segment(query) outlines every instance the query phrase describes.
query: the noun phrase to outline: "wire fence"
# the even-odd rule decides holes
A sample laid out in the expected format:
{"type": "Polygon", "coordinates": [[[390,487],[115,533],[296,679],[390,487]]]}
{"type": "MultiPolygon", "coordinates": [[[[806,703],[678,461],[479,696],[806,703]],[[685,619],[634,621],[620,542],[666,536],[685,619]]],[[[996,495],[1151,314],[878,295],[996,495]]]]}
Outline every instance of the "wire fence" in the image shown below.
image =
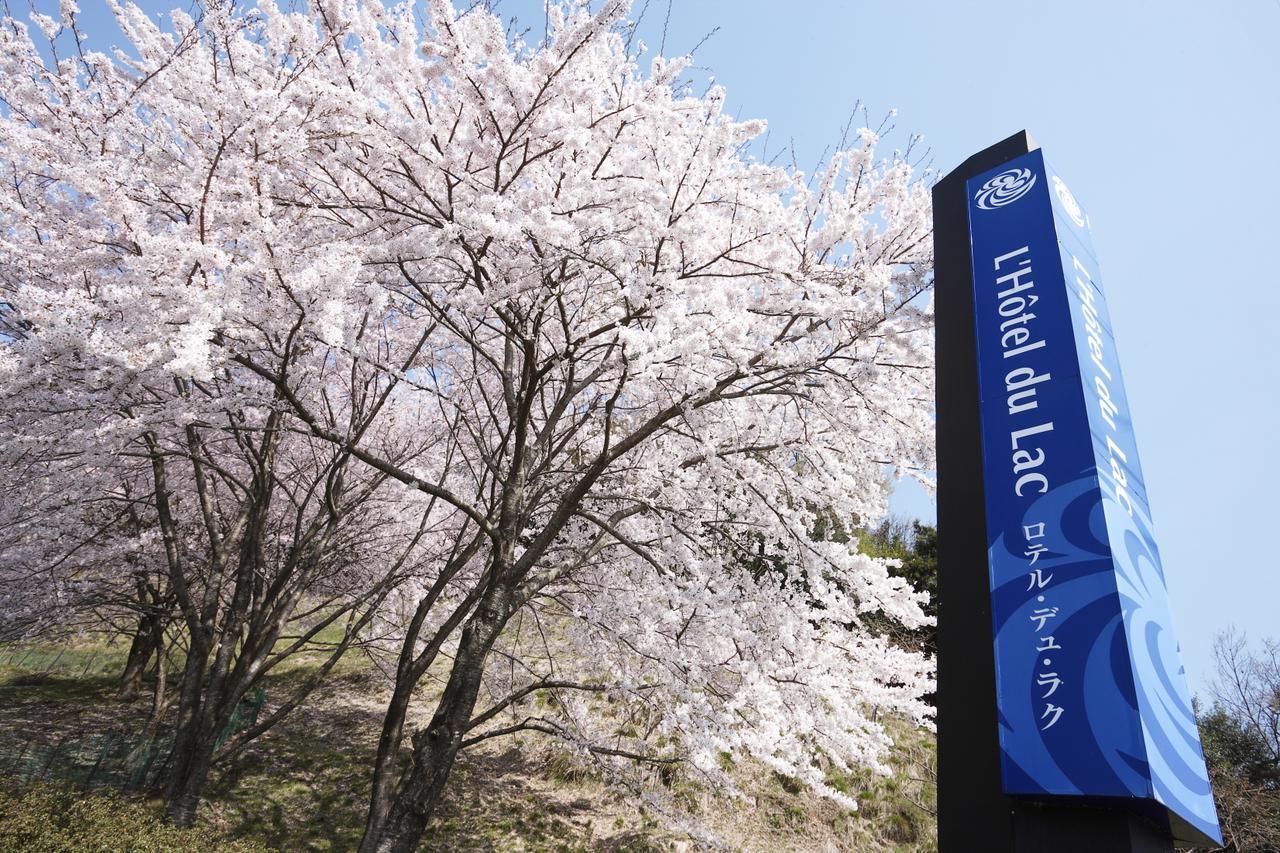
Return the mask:
{"type": "Polygon", "coordinates": [[[55,743],[25,743],[20,746],[0,749],[0,766],[7,777],[22,784],[38,781],[56,780],[86,789],[104,787],[122,790],[147,790],[159,786],[173,743],[172,734],[147,737],[130,737],[122,733],[109,733],[101,735],[83,735],[63,739],[55,743]]]}
{"type": "MultiPolygon", "coordinates": [[[[21,784],[37,781],[55,780],[85,788],[109,788],[128,791],[152,790],[162,785],[175,738],[170,730],[139,735],[125,732],[79,733],[64,736],[53,742],[37,742],[29,739],[0,741],[0,773],[21,784]]],[[[120,674],[124,657],[115,653],[71,648],[0,646],[0,666],[7,666],[27,676],[55,676],[74,679],[120,674]]],[[[255,724],[266,701],[265,691],[259,686],[238,704],[215,740],[215,750],[238,732],[255,724]]]]}

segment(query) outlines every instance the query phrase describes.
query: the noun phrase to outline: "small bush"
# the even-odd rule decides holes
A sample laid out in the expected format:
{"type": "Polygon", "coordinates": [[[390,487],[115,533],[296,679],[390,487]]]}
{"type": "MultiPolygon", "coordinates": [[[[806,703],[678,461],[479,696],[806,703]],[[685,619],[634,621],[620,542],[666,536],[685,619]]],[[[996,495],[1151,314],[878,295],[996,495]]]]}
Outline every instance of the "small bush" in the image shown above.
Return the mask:
{"type": "Polygon", "coordinates": [[[247,842],[233,841],[203,828],[181,828],[165,825],[145,803],[115,795],[87,793],[48,784],[35,784],[19,789],[9,786],[0,787],[0,851],[41,851],[45,853],[207,853],[212,850],[234,853],[258,853],[267,849],[247,842]]]}

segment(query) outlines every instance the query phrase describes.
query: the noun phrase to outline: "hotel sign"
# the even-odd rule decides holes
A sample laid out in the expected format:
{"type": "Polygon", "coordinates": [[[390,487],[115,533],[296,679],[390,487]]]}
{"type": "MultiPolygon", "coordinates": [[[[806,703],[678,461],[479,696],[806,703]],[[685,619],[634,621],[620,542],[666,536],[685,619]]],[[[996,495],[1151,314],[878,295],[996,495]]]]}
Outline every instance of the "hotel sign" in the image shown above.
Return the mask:
{"type": "Polygon", "coordinates": [[[1175,634],[1113,333],[1085,212],[1037,149],[967,181],[970,232],[1002,781],[1007,795],[1122,799],[1169,827],[1175,840],[1206,844],[1221,837],[1175,634]]]}

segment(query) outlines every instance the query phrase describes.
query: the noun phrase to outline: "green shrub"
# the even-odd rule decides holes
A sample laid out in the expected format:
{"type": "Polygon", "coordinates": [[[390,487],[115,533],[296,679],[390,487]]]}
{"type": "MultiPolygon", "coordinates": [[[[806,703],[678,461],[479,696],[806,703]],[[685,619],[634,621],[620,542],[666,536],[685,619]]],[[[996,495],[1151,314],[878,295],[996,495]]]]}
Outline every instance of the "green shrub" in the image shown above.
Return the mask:
{"type": "Polygon", "coordinates": [[[249,843],[231,840],[203,828],[181,828],[165,825],[151,808],[141,801],[114,795],[88,793],[49,784],[33,784],[20,789],[10,786],[0,786],[0,851],[40,851],[44,853],[207,853],[214,850],[236,853],[256,853],[266,848],[249,843]]]}

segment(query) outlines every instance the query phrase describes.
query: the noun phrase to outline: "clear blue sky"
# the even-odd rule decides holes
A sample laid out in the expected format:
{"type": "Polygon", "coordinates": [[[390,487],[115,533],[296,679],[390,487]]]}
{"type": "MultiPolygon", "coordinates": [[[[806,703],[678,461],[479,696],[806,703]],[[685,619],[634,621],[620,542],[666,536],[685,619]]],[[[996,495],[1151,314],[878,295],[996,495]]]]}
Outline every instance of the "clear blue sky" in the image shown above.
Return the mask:
{"type": "MultiPolygon", "coordinates": [[[[838,135],[859,98],[875,118],[897,108],[894,143],[905,144],[908,133],[923,133],[938,170],[950,170],[968,155],[1024,127],[1032,133],[1090,213],[1183,651],[1193,690],[1202,691],[1212,667],[1213,634],[1233,624],[1254,636],[1279,635],[1280,565],[1271,535],[1280,535],[1277,446],[1280,296],[1275,274],[1280,236],[1280,184],[1273,152],[1280,135],[1280,0],[1032,3],[919,0],[910,3],[746,0],[650,0],[641,33],[656,51],[667,18],[666,54],[685,53],[718,27],[695,56],[727,88],[730,110],[771,122],[771,148],[793,141],[800,164],[809,166],[838,135]]],[[[120,39],[100,0],[80,0],[86,25],[98,46],[120,39]]],[[[917,488],[895,494],[895,512],[933,519],[933,501],[917,488]]],[[[505,0],[497,9],[541,30],[541,0],[505,0]]],[[[148,11],[187,6],[186,0],[145,0],[148,11]]]]}

